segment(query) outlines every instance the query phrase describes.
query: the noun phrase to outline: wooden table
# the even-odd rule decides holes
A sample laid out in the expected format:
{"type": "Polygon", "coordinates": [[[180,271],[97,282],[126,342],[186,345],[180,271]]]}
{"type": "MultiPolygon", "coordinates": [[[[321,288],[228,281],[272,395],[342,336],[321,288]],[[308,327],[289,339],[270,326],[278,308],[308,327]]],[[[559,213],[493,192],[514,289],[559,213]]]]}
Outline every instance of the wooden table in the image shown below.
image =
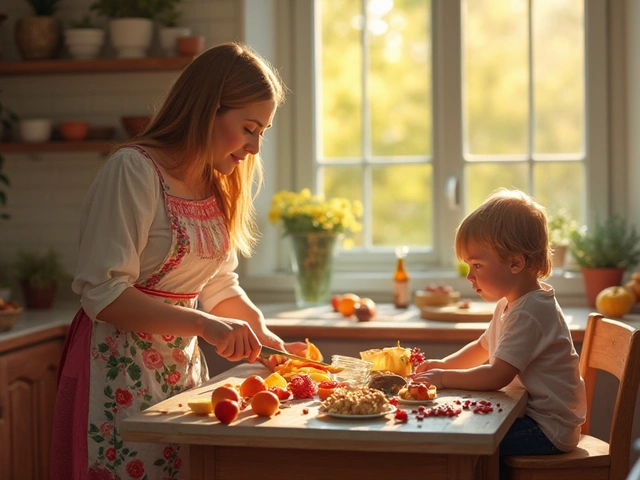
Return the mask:
{"type": "MultiPolygon", "coordinates": [[[[175,396],[126,419],[122,425],[122,437],[128,441],[190,444],[191,478],[220,480],[266,478],[304,478],[308,480],[352,480],[362,478],[417,478],[469,480],[479,472],[486,478],[497,478],[497,450],[500,442],[513,422],[524,410],[526,403],[526,391],[515,389],[493,392],[477,392],[446,390],[439,393],[436,401],[441,404],[464,398],[491,401],[495,409],[491,414],[476,414],[466,409],[457,417],[429,417],[420,422],[410,413],[409,423],[395,423],[393,415],[369,420],[347,420],[332,418],[318,413],[319,400],[296,400],[286,403],[280,414],[269,418],[261,418],[254,415],[250,408],[245,409],[230,426],[223,425],[212,416],[199,416],[191,413],[187,405],[188,399],[223,383],[240,384],[248,375],[269,373],[261,365],[238,365],[199,388],[175,396]]],[[[417,407],[399,405],[406,410],[417,407]]]]}

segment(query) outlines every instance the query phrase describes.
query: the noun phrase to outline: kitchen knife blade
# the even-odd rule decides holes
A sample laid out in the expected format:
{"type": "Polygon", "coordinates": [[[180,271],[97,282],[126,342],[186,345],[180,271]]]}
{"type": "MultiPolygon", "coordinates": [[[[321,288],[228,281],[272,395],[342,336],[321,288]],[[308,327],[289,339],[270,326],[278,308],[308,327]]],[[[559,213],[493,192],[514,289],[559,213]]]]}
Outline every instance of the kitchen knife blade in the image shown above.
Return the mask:
{"type": "Polygon", "coordinates": [[[290,359],[301,361],[307,363],[316,364],[320,366],[326,367],[330,367],[331,365],[320,361],[312,360],[299,356],[293,354],[268,347],[263,345],[259,354],[259,356],[268,360],[270,356],[275,355],[280,355],[290,359]]]}

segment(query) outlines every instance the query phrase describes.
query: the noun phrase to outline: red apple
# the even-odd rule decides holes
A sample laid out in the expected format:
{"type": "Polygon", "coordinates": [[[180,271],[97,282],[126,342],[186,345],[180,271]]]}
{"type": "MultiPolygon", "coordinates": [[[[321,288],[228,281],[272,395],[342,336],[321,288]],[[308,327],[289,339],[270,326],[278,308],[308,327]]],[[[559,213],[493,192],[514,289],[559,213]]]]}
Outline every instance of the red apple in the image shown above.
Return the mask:
{"type": "Polygon", "coordinates": [[[376,314],[376,307],[375,303],[372,299],[368,298],[362,298],[354,307],[354,313],[358,321],[370,321],[376,314]]]}
{"type": "Polygon", "coordinates": [[[333,308],[334,312],[339,312],[338,306],[342,298],[342,295],[334,295],[331,299],[331,304],[333,308]]]}
{"type": "Polygon", "coordinates": [[[227,425],[233,422],[238,416],[240,408],[238,402],[228,399],[221,399],[215,407],[214,414],[219,421],[227,425]]]}

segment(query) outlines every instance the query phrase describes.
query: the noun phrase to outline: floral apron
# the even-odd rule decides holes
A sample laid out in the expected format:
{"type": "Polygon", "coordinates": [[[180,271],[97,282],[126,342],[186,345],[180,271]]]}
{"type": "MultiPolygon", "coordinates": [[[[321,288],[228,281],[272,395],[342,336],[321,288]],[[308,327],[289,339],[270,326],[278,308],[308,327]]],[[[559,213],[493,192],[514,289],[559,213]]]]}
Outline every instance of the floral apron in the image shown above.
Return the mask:
{"type": "MultiPolygon", "coordinates": [[[[188,445],[123,442],[119,427],[122,420],[182,391],[200,384],[208,377],[205,359],[201,356],[197,337],[179,337],[124,330],[100,321],[92,321],[90,330],[90,383],[88,403],[87,479],[189,479],[188,445]]],[[[167,186],[160,171],[154,163],[163,190],[165,205],[170,221],[172,233],[171,248],[164,261],[148,278],[139,279],[135,285],[139,290],[155,299],[169,304],[195,308],[198,293],[226,259],[230,249],[228,232],[224,218],[213,197],[200,201],[185,200],[169,195],[167,186]],[[188,269],[194,284],[186,287],[171,278],[180,269],[188,269]],[[190,291],[181,290],[190,287],[190,291]]],[[[73,323],[81,317],[91,321],[81,310],[73,323]]],[[[143,149],[137,148],[139,152],[153,162],[143,149]]]]}

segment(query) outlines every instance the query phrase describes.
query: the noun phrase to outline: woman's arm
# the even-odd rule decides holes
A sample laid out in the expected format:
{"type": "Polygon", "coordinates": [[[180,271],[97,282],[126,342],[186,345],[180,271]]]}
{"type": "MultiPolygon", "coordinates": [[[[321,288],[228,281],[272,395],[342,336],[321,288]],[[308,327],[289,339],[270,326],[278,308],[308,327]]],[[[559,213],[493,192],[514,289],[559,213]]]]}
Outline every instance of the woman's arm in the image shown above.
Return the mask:
{"type": "Polygon", "coordinates": [[[262,313],[246,294],[231,297],[224,300],[219,303],[209,312],[218,316],[236,318],[244,320],[250,325],[257,336],[261,344],[263,344],[279,350],[284,350],[297,355],[303,355],[307,347],[306,343],[302,342],[298,342],[284,343],[282,339],[269,330],[265,323],[264,317],[262,313]]]}
{"type": "Polygon", "coordinates": [[[111,303],[96,315],[99,320],[111,324],[117,327],[129,330],[149,333],[180,336],[200,336],[209,343],[215,346],[218,354],[231,361],[237,361],[247,357],[251,363],[257,358],[261,345],[250,325],[245,321],[213,315],[194,309],[170,305],[150,298],[135,288],[131,287],[126,289],[111,303]]]}

